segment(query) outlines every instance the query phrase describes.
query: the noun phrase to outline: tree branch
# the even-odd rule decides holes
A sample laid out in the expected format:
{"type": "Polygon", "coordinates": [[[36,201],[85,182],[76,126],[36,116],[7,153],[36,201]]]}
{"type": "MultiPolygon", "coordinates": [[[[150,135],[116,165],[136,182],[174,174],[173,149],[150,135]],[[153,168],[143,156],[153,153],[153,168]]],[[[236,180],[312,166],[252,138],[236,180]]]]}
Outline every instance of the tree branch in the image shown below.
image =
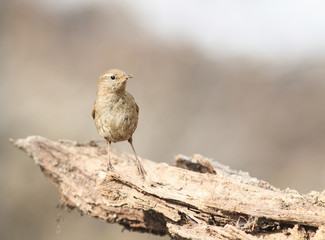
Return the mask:
{"type": "Polygon", "coordinates": [[[106,170],[107,159],[105,147],[100,147],[94,141],[84,144],[65,140],[57,142],[38,136],[31,136],[24,139],[11,140],[15,146],[25,151],[40,167],[46,178],[57,186],[62,196],[61,200],[64,205],[70,208],[76,208],[83,213],[110,223],[118,223],[133,231],[146,232],[162,235],[167,234],[173,238],[184,239],[325,239],[325,193],[312,192],[307,195],[301,195],[293,190],[280,191],[267,183],[250,177],[247,173],[234,171],[227,167],[198,155],[191,158],[180,155],[176,157],[176,168],[165,163],[157,163],[144,159],[142,161],[147,173],[145,181],[138,174],[131,155],[112,150],[112,159],[115,170],[111,173],[106,170]]]}

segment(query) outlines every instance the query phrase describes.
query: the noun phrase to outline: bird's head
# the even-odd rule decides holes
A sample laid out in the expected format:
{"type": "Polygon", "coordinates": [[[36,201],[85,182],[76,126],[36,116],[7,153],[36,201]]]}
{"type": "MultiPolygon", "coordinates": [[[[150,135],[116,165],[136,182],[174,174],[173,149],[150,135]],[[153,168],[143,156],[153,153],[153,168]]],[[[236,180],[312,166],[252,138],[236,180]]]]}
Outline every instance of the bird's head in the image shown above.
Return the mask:
{"type": "Polygon", "coordinates": [[[126,83],[128,79],[133,77],[133,76],[122,71],[117,69],[111,69],[100,76],[100,77],[98,85],[98,90],[100,91],[116,93],[124,92],[126,87],[126,83]]]}

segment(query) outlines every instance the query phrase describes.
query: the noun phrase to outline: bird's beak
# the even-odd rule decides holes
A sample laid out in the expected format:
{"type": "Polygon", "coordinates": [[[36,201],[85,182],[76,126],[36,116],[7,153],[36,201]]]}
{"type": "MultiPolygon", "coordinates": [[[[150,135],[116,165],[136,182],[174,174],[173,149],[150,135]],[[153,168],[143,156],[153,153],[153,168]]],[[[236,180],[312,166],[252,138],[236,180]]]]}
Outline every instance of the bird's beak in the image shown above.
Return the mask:
{"type": "Polygon", "coordinates": [[[124,74],[120,80],[124,81],[125,80],[130,79],[128,78],[133,78],[133,76],[129,74],[124,74]]]}

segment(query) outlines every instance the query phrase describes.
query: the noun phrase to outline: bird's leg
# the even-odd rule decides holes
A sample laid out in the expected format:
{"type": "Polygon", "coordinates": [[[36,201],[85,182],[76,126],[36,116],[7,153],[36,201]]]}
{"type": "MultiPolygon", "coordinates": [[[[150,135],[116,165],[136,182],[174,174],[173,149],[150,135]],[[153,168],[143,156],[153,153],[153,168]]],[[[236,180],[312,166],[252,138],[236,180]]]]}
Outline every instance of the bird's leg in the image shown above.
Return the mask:
{"type": "Polygon", "coordinates": [[[109,171],[113,171],[114,169],[111,163],[111,158],[110,154],[111,156],[111,151],[110,146],[111,142],[109,141],[107,141],[107,148],[108,162],[107,170],[109,171]]]}
{"type": "Polygon", "coordinates": [[[135,159],[138,171],[141,176],[142,174],[143,179],[144,177],[146,173],[146,172],[143,167],[137,156],[135,149],[132,142],[133,142],[132,140],[132,136],[129,140],[128,138],[128,142],[130,143],[134,153],[135,157],[135,159]]]}

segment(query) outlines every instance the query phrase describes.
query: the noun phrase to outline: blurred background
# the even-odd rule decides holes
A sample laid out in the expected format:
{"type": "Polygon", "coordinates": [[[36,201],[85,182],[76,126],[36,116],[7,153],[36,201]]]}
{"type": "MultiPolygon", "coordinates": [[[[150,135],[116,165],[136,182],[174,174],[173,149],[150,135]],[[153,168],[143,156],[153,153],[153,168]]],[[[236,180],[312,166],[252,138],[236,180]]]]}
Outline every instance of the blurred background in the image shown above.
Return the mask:
{"type": "MultiPolygon", "coordinates": [[[[323,1],[241,1],[237,0],[221,1],[170,1],[122,0],[118,1],[90,0],[1,0],[0,5],[0,105],[1,109],[0,128],[1,137],[0,152],[0,239],[169,239],[164,237],[122,231],[122,227],[103,223],[85,216],[81,217],[77,212],[68,213],[55,207],[59,202],[59,192],[43,176],[41,172],[26,155],[13,147],[8,141],[10,137],[15,139],[35,135],[41,135],[50,139],[69,139],[84,142],[99,138],[91,116],[91,110],[95,97],[99,75],[110,68],[120,68],[136,77],[128,82],[128,89],[140,105],[140,121],[134,136],[135,147],[140,156],[159,162],[173,163],[174,155],[181,153],[189,155],[199,153],[238,170],[248,171],[250,175],[267,181],[279,188],[293,188],[302,193],[325,190],[325,16],[323,12],[325,5],[323,1]]],[[[126,142],[112,145],[118,149],[131,152],[130,145],[126,142]]]]}

